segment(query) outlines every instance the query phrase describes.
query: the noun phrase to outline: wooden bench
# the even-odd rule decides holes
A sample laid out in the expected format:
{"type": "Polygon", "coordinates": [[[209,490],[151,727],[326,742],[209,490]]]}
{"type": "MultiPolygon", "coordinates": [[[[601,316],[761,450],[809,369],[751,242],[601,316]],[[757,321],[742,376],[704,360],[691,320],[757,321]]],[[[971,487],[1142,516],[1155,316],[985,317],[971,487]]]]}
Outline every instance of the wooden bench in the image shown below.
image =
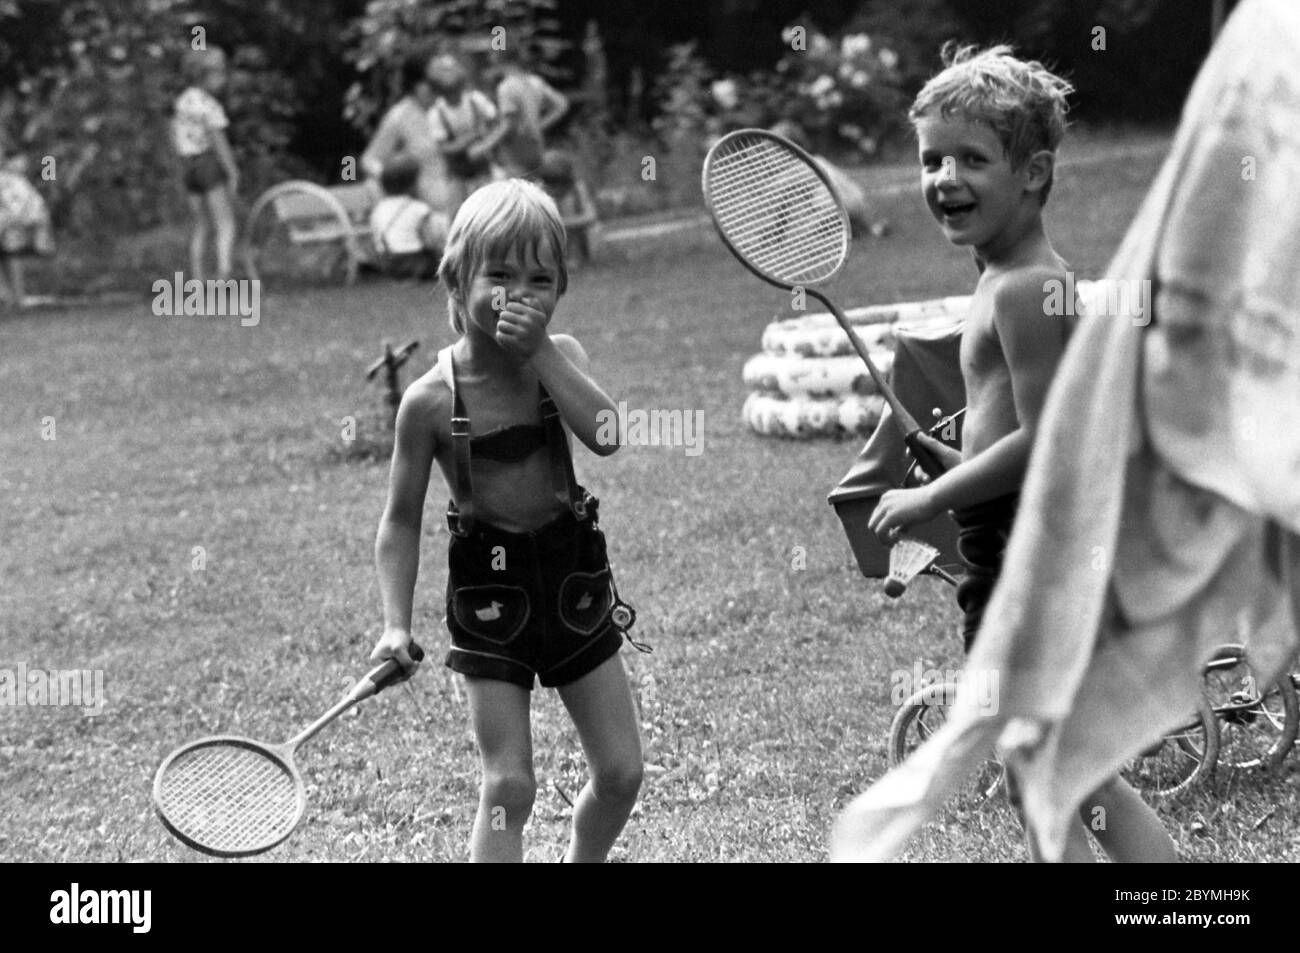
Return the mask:
{"type": "Polygon", "coordinates": [[[369,182],[350,183],[327,188],[304,180],[294,180],[271,187],[257,199],[250,212],[245,233],[248,246],[247,260],[252,271],[256,272],[257,249],[254,245],[260,217],[269,212],[284,229],[291,245],[302,248],[338,243],[344,252],[345,282],[350,284],[355,281],[361,264],[375,259],[375,250],[369,222],[370,212],[381,196],[377,184],[369,182]]]}

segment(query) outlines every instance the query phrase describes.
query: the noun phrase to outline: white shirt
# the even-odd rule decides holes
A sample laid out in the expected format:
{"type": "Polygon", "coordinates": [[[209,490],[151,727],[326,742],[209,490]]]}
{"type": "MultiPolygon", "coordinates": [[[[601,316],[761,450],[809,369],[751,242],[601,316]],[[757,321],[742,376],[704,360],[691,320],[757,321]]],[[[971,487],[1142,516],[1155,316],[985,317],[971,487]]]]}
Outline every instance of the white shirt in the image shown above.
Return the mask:
{"type": "Polygon", "coordinates": [[[173,146],[181,157],[197,156],[213,148],[213,131],[226,129],[230,123],[220,103],[206,91],[196,87],[190,87],[183,92],[176,102],[172,128],[173,146]]]}
{"type": "Polygon", "coordinates": [[[433,214],[429,204],[409,196],[385,196],[375,207],[370,214],[370,225],[376,241],[382,250],[390,254],[405,254],[422,251],[426,247],[425,238],[427,231],[426,220],[433,214]]]}
{"type": "Polygon", "coordinates": [[[478,89],[468,89],[461,98],[459,104],[454,105],[440,95],[428,112],[432,133],[437,141],[445,142],[462,137],[473,130],[484,134],[496,117],[497,110],[490,98],[478,89]]]}

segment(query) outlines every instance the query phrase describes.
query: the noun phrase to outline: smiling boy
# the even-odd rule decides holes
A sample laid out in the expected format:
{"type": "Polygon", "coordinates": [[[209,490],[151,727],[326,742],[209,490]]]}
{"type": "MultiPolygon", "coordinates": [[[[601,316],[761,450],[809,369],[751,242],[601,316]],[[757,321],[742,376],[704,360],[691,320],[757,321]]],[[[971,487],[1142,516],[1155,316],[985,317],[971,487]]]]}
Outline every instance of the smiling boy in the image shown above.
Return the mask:
{"type": "MultiPolygon", "coordinates": [[[[947,68],[924,86],[909,114],[918,134],[924,200],[950,242],[971,248],[979,277],[963,333],[961,361],[967,404],[960,464],[924,487],[886,492],[869,525],[887,545],[908,527],[951,510],[960,528],[959,552],[968,568],[957,597],[965,615],[963,637],[969,651],[999,571],[1036,428],[1050,382],[1066,345],[1069,327],[1061,318],[1045,316],[1044,285],[1065,281],[1067,265],[1052,247],[1043,228],[1042,209],[1052,185],[1056,149],[1064,133],[1068,84],[1037,64],[1016,60],[1006,46],[978,53],[969,48],[950,54],[947,68]]],[[[932,440],[933,449],[956,464],[955,453],[932,440]]]]}
{"type": "MultiPolygon", "coordinates": [[[[1051,189],[1057,148],[1065,131],[1066,98],[1073,88],[1040,64],[1017,59],[1007,47],[944,49],[946,68],[924,86],[908,114],[918,134],[924,201],[952,244],[971,247],[979,276],[963,333],[960,358],[967,402],[960,462],[955,452],[932,440],[927,443],[952,468],[924,487],[886,492],[868,524],[887,546],[909,527],[950,510],[959,527],[958,550],[967,570],[956,595],[964,616],[964,647],[970,651],[999,575],[1037,427],[1051,382],[1066,345],[1071,325],[1044,306],[1048,291],[1067,284],[1067,265],[1049,244],[1041,211],[1051,189]]],[[[1081,807],[1081,819],[1108,818],[1096,837],[1115,860],[1175,860],[1173,845],[1156,815],[1126,783],[1116,777],[1102,785],[1081,807]]],[[[1092,860],[1083,822],[1074,821],[1065,858],[1092,860]]]]}

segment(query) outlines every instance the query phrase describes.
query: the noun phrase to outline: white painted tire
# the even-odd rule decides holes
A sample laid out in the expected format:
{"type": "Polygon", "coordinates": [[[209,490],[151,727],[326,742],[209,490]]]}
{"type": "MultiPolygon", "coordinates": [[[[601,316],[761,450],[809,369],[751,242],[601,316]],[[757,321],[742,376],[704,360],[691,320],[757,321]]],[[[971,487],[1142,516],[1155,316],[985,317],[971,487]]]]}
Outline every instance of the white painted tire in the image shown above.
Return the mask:
{"type": "MultiPolygon", "coordinates": [[[[944,320],[965,315],[969,307],[969,296],[954,296],[934,300],[862,307],[846,312],[846,318],[869,350],[893,347],[893,328],[896,324],[944,320]]],[[[762,335],[763,352],[777,356],[830,357],[856,353],[834,316],[828,313],[806,315],[773,322],[767,326],[762,335]]]]}
{"type": "MultiPolygon", "coordinates": [[[[752,390],[770,392],[792,398],[826,399],[878,393],[877,388],[861,358],[856,354],[831,357],[811,358],[784,356],[761,353],[749,358],[742,371],[743,382],[752,390]]],[[[893,361],[893,352],[886,350],[873,349],[870,354],[881,374],[888,375],[893,361]]]]}
{"type": "Polygon", "coordinates": [[[747,426],[760,435],[804,439],[820,436],[867,436],[874,430],[883,411],[884,399],[877,395],[850,395],[846,397],[818,400],[803,397],[791,398],[768,392],[754,392],[749,395],[742,409],[742,416],[747,426]]]}

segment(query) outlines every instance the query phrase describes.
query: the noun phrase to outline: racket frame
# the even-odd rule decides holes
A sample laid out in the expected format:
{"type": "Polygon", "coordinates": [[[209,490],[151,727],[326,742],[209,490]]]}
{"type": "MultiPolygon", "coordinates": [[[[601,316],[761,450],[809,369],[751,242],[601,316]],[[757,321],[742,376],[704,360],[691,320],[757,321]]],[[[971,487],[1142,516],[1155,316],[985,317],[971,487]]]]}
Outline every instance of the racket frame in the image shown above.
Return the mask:
{"type": "Polygon", "coordinates": [[[813,284],[794,284],[761,270],[733,243],[722,226],[711,188],[712,171],[717,157],[737,139],[744,137],[769,139],[804,163],[829,191],[834,200],[840,216],[843,238],[843,250],[839,264],[816,285],[825,284],[835,277],[847,262],[851,233],[847,209],[841,196],[828,175],[808,152],[783,137],[766,130],[753,128],[734,131],[719,139],[710,149],[704,161],[701,174],[702,192],[715,229],[728,250],[750,271],[765,282],[785,290],[801,289],[821,303],[835,318],[866,367],[872,379],[891,409],[894,421],[903,435],[905,443],[923,469],[934,479],[945,471],[940,461],[920,442],[921,427],[900,401],[870,356],[866,347],[839,306],[813,284]]]}
{"type": "MultiPolygon", "coordinates": [[[[155,809],[164,826],[178,839],[193,849],[214,856],[230,858],[250,856],[265,852],[277,846],[289,837],[300,823],[306,808],[305,786],[295,761],[296,750],[351,707],[400,680],[402,669],[400,663],[390,657],[357,681],[345,696],[318,718],[283,744],[276,745],[241,736],[231,735],[208,736],[185,744],[167,756],[156,773],[152,792],[155,809]],[[226,745],[249,749],[275,762],[290,775],[295,785],[295,809],[292,819],[281,835],[244,849],[234,850],[215,848],[180,829],[166,814],[163,798],[165,777],[171,765],[182,756],[200,748],[226,745]]],[[[411,658],[418,663],[425,656],[418,644],[411,642],[408,650],[411,658]]]]}
{"type": "Polygon", "coordinates": [[[274,745],[237,735],[217,735],[201,738],[186,744],[169,755],[160,766],[154,780],[153,797],[156,812],[164,825],[171,834],[191,848],[213,856],[231,858],[250,856],[265,852],[277,846],[290,836],[302,819],[306,806],[305,786],[294,760],[295,744],[274,745]],[[171,765],[180,758],[198,749],[216,746],[233,746],[252,750],[278,764],[293,780],[295,791],[295,806],[292,820],[280,836],[266,840],[248,848],[236,850],[221,849],[204,843],[188,833],[171,820],[164,809],[164,779],[171,765]]]}

